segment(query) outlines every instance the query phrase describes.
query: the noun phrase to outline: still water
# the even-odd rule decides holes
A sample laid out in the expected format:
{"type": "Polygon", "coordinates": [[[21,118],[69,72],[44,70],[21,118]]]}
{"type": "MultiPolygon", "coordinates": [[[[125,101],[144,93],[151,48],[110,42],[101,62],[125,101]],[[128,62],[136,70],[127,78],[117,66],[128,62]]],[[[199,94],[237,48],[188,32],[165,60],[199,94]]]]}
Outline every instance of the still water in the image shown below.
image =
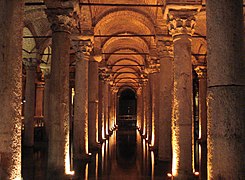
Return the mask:
{"type": "MultiPolygon", "coordinates": [[[[140,134],[135,130],[118,130],[113,132],[109,139],[104,142],[101,149],[96,153],[92,154],[91,159],[87,162],[81,162],[81,164],[76,172],[75,176],[70,179],[93,180],[115,180],[113,179],[120,180],[138,180],[167,179],[166,175],[169,170],[169,165],[162,162],[157,161],[155,152],[149,150],[148,146],[145,140],[141,138],[140,134]]],[[[44,141],[43,143],[36,143],[39,145],[29,149],[23,148],[22,164],[22,175],[24,180],[46,180],[47,158],[47,145],[44,141]]]]}

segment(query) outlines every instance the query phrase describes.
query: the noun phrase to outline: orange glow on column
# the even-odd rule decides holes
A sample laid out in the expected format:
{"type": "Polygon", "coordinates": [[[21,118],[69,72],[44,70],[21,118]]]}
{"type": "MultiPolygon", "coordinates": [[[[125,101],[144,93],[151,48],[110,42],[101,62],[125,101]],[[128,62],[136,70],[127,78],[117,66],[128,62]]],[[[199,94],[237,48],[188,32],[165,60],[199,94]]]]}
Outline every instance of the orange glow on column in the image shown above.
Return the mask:
{"type": "Polygon", "coordinates": [[[213,169],[212,165],[213,155],[213,143],[212,139],[213,140],[211,136],[210,137],[210,132],[212,127],[211,126],[211,120],[212,122],[211,115],[211,111],[210,104],[213,99],[212,95],[210,92],[207,97],[207,151],[208,149],[207,156],[207,170],[208,180],[212,180],[213,178],[213,169]]]}
{"type": "MultiPolygon", "coordinates": [[[[178,102],[174,93],[173,102],[172,120],[172,155],[173,153],[172,162],[172,172],[173,176],[177,176],[178,174],[180,157],[180,153],[179,136],[179,124],[178,126],[179,117],[178,106],[179,106],[178,102]]],[[[175,92],[176,92],[176,82],[174,82],[174,92],[175,92]]]]}
{"type": "MultiPolygon", "coordinates": [[[[69,138],[70,134],[69,136],[69,119],[68,117],[66,121],[64,121],[64,132],[65,136],[64,153],[64,160],[65,170],[65,174],[70,175],[74,175],[74,171],[71,171],[70,158],[70,150],[69,146],[70,148],[69,138]]],[[[68,116],[69,118],[69,115],[68,116]]]]}
{"type": "MultiPolygon", "coordinates": [[[[12,138],[11,151],[12,149],[12,164],[10,168],[11,168],[10,175],[10,180],[20,180],[21,178],[21,126],[22,128],[21,118],[16,117],[14,120],[14,126],[12,138]]],[[[19,114],[21,113],[20,111],[19,114]]]]}
{"type": "Polygon", "coordinates": [[[88,170],[89,166],[88,168],[88,164],[87,162],[85,169],[85,175],[84,180],[88,180],[89,179],[88,172],[89,168],[88,170]]]}
{"type": "Polygon", "coordinates": [[[154,157],[154,153],[155,152],[151,151],[151,179],[154,180],[154,164],[155,162],[154,157]]]}
{"type": "Polygon", "coordinates": [[[95,121],[96,121],[95,126],[96,132],[95,130],[96,134],[96,142],[99,143],[99,134],[98,123],[99,125],[98,118],[98,100],[96,100],[96,106],[97,104],[96,113],[96,117],[95,121]]]}
{"type": "MultiPolygon", "coordinates": [[[[155,126],[154,128],[155,124],[153,122],[152,124],[152,135],[151,139],[152,137],[151,142],[151,146],[154,146],[155,144],[155,126]]],[[[153,121],[153,120],[152,119],[152,121],[153,121]]]]}
{"type": "Polygon", "coordinates": [[[155,119],[154,115],[155,117],[154,105],[153,107],[152,110],[153,108],[152,115],[152,130],[151,134],[152,132],[151,139],[151,146],[154,146],[155,144],[155,119]]]}

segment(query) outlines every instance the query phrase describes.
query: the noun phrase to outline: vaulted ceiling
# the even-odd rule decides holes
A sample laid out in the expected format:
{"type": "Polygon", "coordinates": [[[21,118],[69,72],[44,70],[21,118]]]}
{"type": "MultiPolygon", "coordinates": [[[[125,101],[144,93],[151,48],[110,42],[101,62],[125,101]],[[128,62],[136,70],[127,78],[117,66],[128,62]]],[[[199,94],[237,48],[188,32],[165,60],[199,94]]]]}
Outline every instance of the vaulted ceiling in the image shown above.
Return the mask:
{"type": "MultiPolygon", "coordinates": [[[[161,0],[80,0],[79,13],[81,29],[88,29],[94,32],[95,46],[101,52],[103,61],[100,64],[100,68],[105,68],[110,75],[112,84],[118,87],[129,86],[135,89],[147,78],[147,71],[149,60],[158,54],[153,53],[156,48],[158,38],[169,36],[166,24],[166,19],[164,19],[164,7],[165,1],[161,0]],[[83,19],[88,19],[85,23],[83,19]]],[[[25,27],[29,29],[24,31],[24,42],[23,49],[29,51],[34,49],[38,52],[36,56],[46,62],[47,54],[43,55],[47,47],[51,45],[51,31],[49,22],[45,13],[46,5],[41,0],[26,0],[25,13],[25,27]],[[34,36],[33,40],[27,37],[34,36]]],[[[206,42],[205,38],[206,32],[206,18],[205,5],[197,15],[197,20],[195,37],[192,42],[193,64],[205,61],[206,47],[206,42]]],[[[48,1],[51,3],[56,1],[48,1]]]]}

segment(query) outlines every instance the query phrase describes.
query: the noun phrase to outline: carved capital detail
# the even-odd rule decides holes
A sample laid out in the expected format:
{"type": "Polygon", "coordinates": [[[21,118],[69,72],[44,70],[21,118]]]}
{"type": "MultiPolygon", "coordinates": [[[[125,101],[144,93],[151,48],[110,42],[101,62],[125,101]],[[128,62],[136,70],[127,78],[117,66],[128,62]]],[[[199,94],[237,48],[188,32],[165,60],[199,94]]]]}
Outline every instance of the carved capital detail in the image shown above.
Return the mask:
{"type": "Polygon", "coordinates": [[[170,10],[168,14],[168,27],[169,33],[173,36],[184,34],[187,34],[191,36],[194,34],[194,29],[196,22],[195,16],[196,12],[197,11],[191,10],[170,10]]]}
{"type": "Polygon", "coordinates": [[[111,78],[110,71],[108,68],[102,67],[104,68],[99,68],[99,79],[104,81],[108,81],[106,82],[110,81],[111,78]]]}
{"type": "Polygon", "coordinates": [[[162,41],[158,41],[157,45],[157,49],[158,57],[161,58],[173,58],[173,42],[168,40],[169,41],[160,40],[162,41]]]}
{"type": "Polygon", "coordinates": [[[207,70],[206,66],[197,66],[195,69],[195,70],[197,74],[199,79],[203,79],[207,77],[207,70]]]}
{"type": "Polygon", "coordinates": [[[58,9],[47,9],[46,12],[48,19],[51,24],[51,28],[53,32],[66,32],[71,33],[72,29],[78,26],[78,17],[76,13],[74,12],[73,8],[64,8],[66,9],[60,8],[56,8],[58,9]]]}
{"type": "Polygon", "coordinates": [[[119,88],[116,86],[112,86],[111,89],[112,93],[116,93],[115,94],[119,91],[119,88]]]}
{"type": "Polygon", "coordinates": [[[77,61],[85,60],[89,61],[92,50],[93,52],[94,42],[93,37],[87,36],[83,36],[80,40],[76,40],[72,42],[73,48],[75,51],[77,59],[77,61]]]}
{"type": "Polygon", "coordinates": [[[146,73],[149,73],[147,74],[152,73],[160,72],[160,60],[159,59],[155,57],[151,57],[148,62],[148,68],[146,68],[146,73]]]}

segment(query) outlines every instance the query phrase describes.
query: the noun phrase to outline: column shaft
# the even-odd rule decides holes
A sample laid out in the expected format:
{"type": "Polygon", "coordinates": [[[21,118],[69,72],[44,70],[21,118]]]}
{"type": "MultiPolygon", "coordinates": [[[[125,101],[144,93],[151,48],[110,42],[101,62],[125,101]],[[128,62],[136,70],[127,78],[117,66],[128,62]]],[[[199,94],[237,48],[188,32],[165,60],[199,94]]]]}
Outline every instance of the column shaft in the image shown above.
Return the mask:
{"type": "Polygon", "coordinates": [[[105,138],[109,133],[109,110],[108,112],[109,108],[108,102],[109,92],[109,88],[107,83],[105,81],[104,92],[104,115],[105,113],[104,118],[105,118],[104,121],[105,125],[104,123],[105,133],[105,138]]]}
{"type": "Polygon", "coordinates": [[[93,149],[97,147],[98,137],[98,84],[99,86],[98,77],[98,62],[93,60],[90,60],[89,63],[89,104],[89,146],[92,150],[93,149]]]}
{"type": "Polygon", "coordinates": [[[151,102],[152,108],[152,133],[151,146],[154,146],[152,147],[157,148],[158,146],[158,136],[159,118],[159,110],[158,101],[159,97],[158,81],[158,77],[159,73],[155,73],[151,74],[152,78],[151,77],[152,82],[151,85],[152,91],[151,95],[152,103],[151,102]]]}
{"type": "Polygon", "coordinates": [[[69,57],[70,47],[70,35],[68,32],[60,31],[58,32],[53,32],[52,37],[52,55],[51,74],[50,83],[53,86],[50,86],[49,109],[50,129],[49,144],[48,163],[48,167],[50,178],[54,176],[62,178],[64,174],[67,167],[64,167],[67,165],[69,158],[68,159],[69,141],[69,63],[70,55],[69,57]]]}
{"type": "Polygon", "coordinates": [[[148,108],[147,99],[147,85],[146,83],[143,87],[143,107],[144,105],[143,112],[143,117],[142,126],[143,134],[146,138],[147,136],[147,119],[148,121],[147,116],[147,106],[148,108]]]}
{"type": "Polygon", "coordinates": [[[208,54],[207,64],[208,86],[207,104],[208,112],[208,175],[208,179],[244,179],[245,165],[245,123],[244,119],[245,115],[245,74],[244,47],[243,6],[243,0],[232,1],[217,0],[215,1],[207,1],[207,28],[208,54]]]}
{"type": "Polygon", "coordinates": [[[159,132],[163,133],[165,135],[160,137],[159,140],[159,158],[160,160],[170,162],[171,160],[172,155],[171,138],[171,126],[172,106],[172,101],[173,95],[172,97],[173,85],[173,64],[172,66],[173,59],[169,57],[167,57],[160,60],[160,79],[159,77],[160,85],[160,93],[159,102],[160,100],[162,106],[159,110],[159,132]]]}
{"type": "Polygon", "coordinates": [[[201,132],[200,130],[201,135],[199,135],[199,137],[201,141],[200,143],[201,147],[201,154],[199,168],[200,176],[203,180],[207,179],[207,107],[206,103],[207,89],[207,81],[206,77],[202,77],[204,78],[199,78],[199,125],[201,128],[201,132]]]}
{"type": "Polygon", "coordinates": [[[50,79],[49,75],[46,75],[45,78],[44,96],[44,116],[45,132],[47,137],[49,140],[50,124],[49,113],[48,109],[49,111],[49,95],[50,83],[50,79]]]}
{"type": "Polygon", "coordinates": [[[113,91],[113,89],[110,85],[109,90],[109,95],[108,106],[109,110],[108,108],[109,112],[108,112],[109,114],[109,118],[108,116],[109,120],[109,132],[111,132],[114,126],[114,95],[115,95],[113,91]]]}
{"type": "Polygon", "coordinates": [[[24,117],[24,145],[30,147],[34,145],[34,123],[35,105],[35,86],[36,70],[36,66],[29,66],[29,68],[27,64],[26,69],[26,77],[25,96],[24,117]]]}
{"type": "Polygon", "coordinates": [[[77,59],[76,65],[75,84],[75,88],[74,115],[74,133],[73,137],[74,143],[73,141],[74,147],[74,157],[77,158],[81,158],[81,154],[83,157],[84,155],[89,153],[88,148],[88,60],[82,59],[78,60],[77,59]]]}
{"type": "Polygon", "coordinates": [[[1,52],[0,61],[0,100],[1,104],[0,113],[1,114],[0,119],[0,165],[0,179],[8,179],[12,180],[17,179],[21,179],[21,116],[22,82],[22,44],[23,24],[24,4],[24,0],[13,0],[11,1],[1,1],[0,4],[0,54],[1,52]]]}
{"type": "Polygon", "coordinates": [[[36,85],[36,98],[34,99],[36,99],[35,103],[36,101],[35,105],[36,103],[35,108],[36,106],[35,111],[35,116],[41,118],[39,117],[43,117],[43,107],[44,91],[44,83],[42,82],[37,82],[36,85]]]}
{"type": "Polygon", "coordinates": [[[173,171],[174,175],[180,179],[189,179],[192,175],[192,73],[191,50],[191,45],[190,36],[186,34],[182,34],[174,38],[174,88],[173,95],[174,101],[173,101],[172,124],[172,130],[173,164],[173,171]]]}
{"type": "Polygon", "coordinates": [[[143,108],[142,103],[143,103],[142,100],[142,88],[140,88],[139,90],[138,88],[137,95],[137,127],[141,129],[142,129],[142,122],[141,124],[142,116],[142,106],[143,108]]]}
{"type": "Polygon", "coordinates": [[[104,126],[104,83],[102,79],[100,79],[99,82],[99,98],[98,113],[98,134],[99,138],[98,139],[100,143],[104,137],[104,130],[103,132],[104,126]]]}
{"type": "Polygon", "coordinates": [[[151,95],[151,76],[150,74],[150,79],[146,86],[146,124],[147,138],[149,141],[150,142],[151,142],[151,138],[152,122],[152,105],[151,100],[152,102],[151,95]]]}

